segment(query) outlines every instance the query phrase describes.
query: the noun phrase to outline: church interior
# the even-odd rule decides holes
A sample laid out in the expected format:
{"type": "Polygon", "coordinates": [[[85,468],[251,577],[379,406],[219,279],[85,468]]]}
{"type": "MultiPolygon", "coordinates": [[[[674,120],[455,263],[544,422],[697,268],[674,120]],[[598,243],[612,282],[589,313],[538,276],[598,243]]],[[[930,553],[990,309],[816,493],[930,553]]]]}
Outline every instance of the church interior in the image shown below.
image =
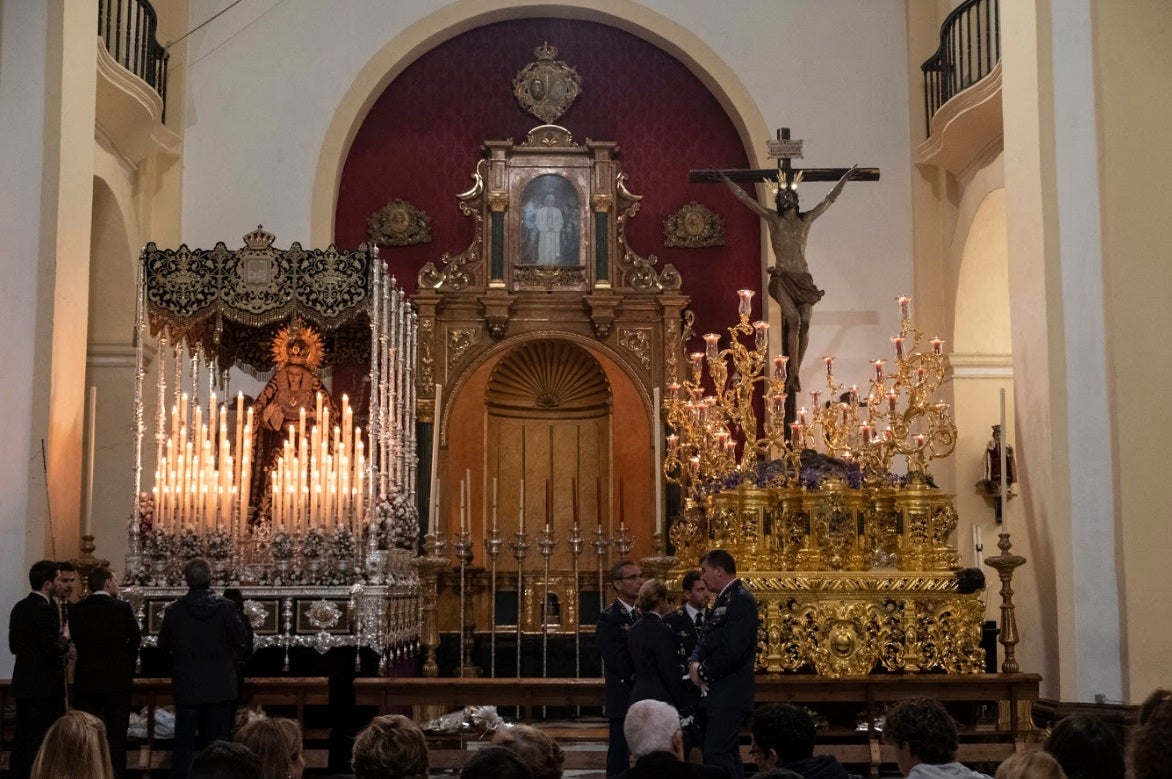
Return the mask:
{"type": "MultiPolygon", "coordinates": [[[[1172,359],[1147,339],[1172,329],[1168,180],[1172,9],[1158,0],[830,0],[567,0],[424,0],[408,3],[253,0],[0,1],[0,318],[1,400],[17,436],[0,450],[0,591],[10,603],[27,593],[26,572],[37,559],[110,561],[145,628],[141,676],[164,677],[151,643],[186,558],[208,556],[221,584],[242,587],[260,644],[255,676],[355,676],[358,699],[385,710],[414,700],[418,719],[441,715],[445,700],[577,709],[602,701],[594,623],[613,595],[605,572],[626,557],[672,590],[707,548],[730,548],[762,605],[757,688],[816,704],[835,681],[868,699],[875,683],[977,677],[1023,685],[1036,707],[1131,707],[1169,681],[1165,647],[1172,606],[1159,585],[1171,554],[1172,496],[1157,473],[1167,443],[1150,403],[1172,382],[1172,359]],[[786,227],[779,192],[798,193],[805,224],[786,227]],[[573,693],[541,686],[553,678],[597,682],[573,693]]],[[[982,692],[1000,706],[1009,750],[1033,727],[1017,700],[982,692]]]]}

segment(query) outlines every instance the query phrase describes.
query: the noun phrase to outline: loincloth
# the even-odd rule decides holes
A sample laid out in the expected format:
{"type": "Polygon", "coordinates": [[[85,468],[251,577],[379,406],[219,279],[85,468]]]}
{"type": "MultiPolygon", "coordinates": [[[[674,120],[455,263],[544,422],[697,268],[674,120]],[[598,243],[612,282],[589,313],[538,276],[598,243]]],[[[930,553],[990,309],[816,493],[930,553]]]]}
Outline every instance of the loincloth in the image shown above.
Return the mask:
{"type": "Polygon", "coordinates": [[[777,300],[779,292],[784,291],[785,295],[796,305],[813,305],[820,301],[826,292],[816,287],[810,273],[799,273],[775,269],[771,272],[770,287],[770,295],[777,300]]]}

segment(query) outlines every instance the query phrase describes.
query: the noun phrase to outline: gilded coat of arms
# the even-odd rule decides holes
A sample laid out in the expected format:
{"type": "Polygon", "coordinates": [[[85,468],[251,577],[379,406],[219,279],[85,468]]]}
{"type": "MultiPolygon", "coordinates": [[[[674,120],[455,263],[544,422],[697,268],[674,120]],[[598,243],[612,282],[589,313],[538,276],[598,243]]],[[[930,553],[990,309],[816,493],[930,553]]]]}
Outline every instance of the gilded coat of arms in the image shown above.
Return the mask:
{"type": "Polygon", "coordinates": [[[405,200],[395,199],[368,218],[369,235],[373,243],[384,246],[406,246],[431,241],[430,229],[431,221],[428,215],[405,200]]]}
{"type": "Polygon", "coordinates": [[[581,79],[573,67],[561,60],[556,59],[559,50],[544,43],[533,51],[537,59],[518,71],[513,81],[514,93],[523,109],[546,123],[554,123],[568,110],[580,92],[581,79]]]}
{"type": "Polygon", "coordinates": [[[698,248],[724,245],[725,240],[723,219],[705,206],[693,201],[667,217],[664,221],[664,242],[667,247],[698,248]]]}

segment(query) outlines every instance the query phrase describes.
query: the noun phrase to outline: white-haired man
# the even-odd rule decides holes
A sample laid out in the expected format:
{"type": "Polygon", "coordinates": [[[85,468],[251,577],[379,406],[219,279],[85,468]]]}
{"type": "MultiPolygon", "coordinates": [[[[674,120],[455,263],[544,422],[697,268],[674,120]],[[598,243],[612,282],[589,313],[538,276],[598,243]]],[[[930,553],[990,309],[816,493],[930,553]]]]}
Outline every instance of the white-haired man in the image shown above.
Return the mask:
{"type": "Polygon", "coordinates": [[[680,726],[678,711],[672,705],[653,699],[645,699],[632,704],[628,710],[624,725],[624,732],[630,752],[636,759],[635,765],[627,771],[618,775],[622,779],[730,779],[726,770],[712,766],[683,762],[683,736],[680,726]]]}

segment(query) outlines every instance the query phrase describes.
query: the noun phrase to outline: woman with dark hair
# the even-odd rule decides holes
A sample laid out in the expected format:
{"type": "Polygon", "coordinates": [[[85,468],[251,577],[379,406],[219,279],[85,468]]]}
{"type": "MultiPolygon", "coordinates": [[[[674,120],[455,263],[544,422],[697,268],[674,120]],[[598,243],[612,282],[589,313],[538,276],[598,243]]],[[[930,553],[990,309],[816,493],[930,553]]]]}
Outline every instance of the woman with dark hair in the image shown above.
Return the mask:
{"type": "Polygon", "coordinates": [[[637,603],[641,616],[630,629],[628,643],[635,672],[635,679],[630,702],[652,699],[670,704],[680,712],[682,725],[686,731],[692,720],[689,708],[692,699],[689,695],[690,685],[680,644],[670,626],[664,621],[663,616],[667,609],[667,588],[660,579],[649,579],[640,588],[637,603]]]}
{"type": "Polygon", "coordinates": [[[1044,750],[1056,758],[1069,779],[1124,779],[1125,769],[1123,752],[1118,742],[1108,727],[1098,718],[1084,714],[1074,714],[1057,722],[1044,744],[1044,750]]]}
{"type": "Polygon", "coordinates": [[[1172,691],[1157,688],[1141,705],[1137,726],[1132,734],[1131,755],[1135,779],[1166,779],[1172,776],[1172,691]]]}

